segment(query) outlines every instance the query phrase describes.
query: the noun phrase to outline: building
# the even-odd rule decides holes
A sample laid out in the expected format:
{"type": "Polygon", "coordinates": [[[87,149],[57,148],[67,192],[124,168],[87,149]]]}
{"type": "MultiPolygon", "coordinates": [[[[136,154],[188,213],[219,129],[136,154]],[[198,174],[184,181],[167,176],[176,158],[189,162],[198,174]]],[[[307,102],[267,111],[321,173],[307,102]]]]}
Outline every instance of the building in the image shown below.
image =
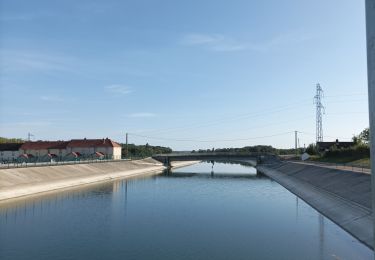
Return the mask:
{"type": "Polygon", "coordinates": [[[17,160],[20,154],[19,148],[24,144],[22,143],[0,143],[0,162],[11,162],[17,160]]]}
{"type": "Polygon", "coordinates": [[[121,145],[107,138],[105,139],[84,139],[76,139],[69,141],[30,141],[20,145],[18,151],[16,158],[18,157],[20,161],[39,162],[62,161],[62,160],[66,161],[86,159],[113,159],[117,160],[122,158],[122,149],[121,145]]]}
{"type": "Polygon", "coordinates": [[[69,154],[74,153],[78,153],[84,156],[88,156],[94,158],[102,158],[113,159],[118,160],[116,159],[121,159],[122,155],[122,149],[121,145],[115,142],[108,138],[104,139],[88,139],[78,139],[72,140],[68,143],[67,148],[67,153],[69,154]]]}
{"type": "Polygon", "coordinates": [[[340,149],[341,148],[348,148],[354,145],[354,142],[340,142],[337,138],[335,142],[318,142],[316,143],[319,150],[320,151],[326,151],[330,149],[331,147],[335,146],[340,149]]]}
{"type": "Polygon", "coordinates": [[[42,161],[61,160],[64,158],[67,153],[67,149],[66,149],[69,142],[67,141],[37,141],[33,142],[29,141],[30,142],[25,142],[20,148],[20,156],[21,154],[24,158],[27,154],[29,157],[33,157],[38,161],[42,161]]]}

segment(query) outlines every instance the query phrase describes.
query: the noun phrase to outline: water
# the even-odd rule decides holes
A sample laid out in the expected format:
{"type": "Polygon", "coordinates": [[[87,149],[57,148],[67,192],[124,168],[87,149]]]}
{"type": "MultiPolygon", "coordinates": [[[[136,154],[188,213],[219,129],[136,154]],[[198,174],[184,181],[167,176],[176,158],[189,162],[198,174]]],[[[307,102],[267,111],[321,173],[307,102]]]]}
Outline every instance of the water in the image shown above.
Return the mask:
{"type": "Polygon", "coordinates": [[[210,163],[203,163],[175,170],[168,174],[112,182],[77,190],[58,193],[34,199],[30,199],[0,206],[0,259],[373,259],[373,252],[354,238],[275,182],[265,177],[257,176],[254,168],[237,165],[215,163],[213,175],[210,163]]]}

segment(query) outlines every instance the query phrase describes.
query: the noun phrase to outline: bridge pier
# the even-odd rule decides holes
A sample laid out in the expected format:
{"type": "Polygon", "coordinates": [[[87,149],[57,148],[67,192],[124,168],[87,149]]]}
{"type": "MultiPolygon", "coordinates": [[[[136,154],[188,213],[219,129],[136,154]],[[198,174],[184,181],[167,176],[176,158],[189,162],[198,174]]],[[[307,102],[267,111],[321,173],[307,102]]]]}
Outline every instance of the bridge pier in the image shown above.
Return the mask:
{"type": "Polygon", "coordinates": [[[168,168],[169,169],[172,167],[171,162],[169,157],[165,157],[164,160],[164,166],[168,168]]]}

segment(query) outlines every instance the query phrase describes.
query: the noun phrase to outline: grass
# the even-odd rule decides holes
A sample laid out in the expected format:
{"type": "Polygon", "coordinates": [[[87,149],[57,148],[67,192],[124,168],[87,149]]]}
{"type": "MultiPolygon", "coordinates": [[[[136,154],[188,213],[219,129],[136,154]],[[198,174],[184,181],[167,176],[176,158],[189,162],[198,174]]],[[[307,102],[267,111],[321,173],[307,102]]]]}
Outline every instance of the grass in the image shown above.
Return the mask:
{"type": "Polygon", "coordinates": [[[323,162],[330,163],[345,164],[349,166],[354,166],[361,167],[370,168],[370,158],[365,158],[357,159],[359,158],[354,156],[352,157],[327,157],[311,156],[310,159],[312,161],[323,162]]]}
{"type": "Polygon", "coordinates": [[[356,160],[349,163],[347,164],[354,166],[358,166],[368,168],[370,168],[371,164],[370,163],[370,158],[364,158],[362,159],[356,160]]]}

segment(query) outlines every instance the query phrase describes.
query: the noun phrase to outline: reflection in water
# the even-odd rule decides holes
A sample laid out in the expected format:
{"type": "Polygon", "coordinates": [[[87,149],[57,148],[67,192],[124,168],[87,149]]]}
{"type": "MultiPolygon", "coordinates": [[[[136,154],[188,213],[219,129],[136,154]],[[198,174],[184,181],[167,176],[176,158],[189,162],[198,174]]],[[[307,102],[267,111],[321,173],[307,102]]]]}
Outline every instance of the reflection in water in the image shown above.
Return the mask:
{"type": "Polygon", "coordinates": [[[319,245],[320,259],[324,259],[324,217],[320,214],[318,215],[319,221],[319,245]]]}
{"type": "Polygon", "coordinates": [[[298,196],[296,196],[296,222],[298,222],[298,200],[299,200],[298,196]]]}
{"type": "Polygon", "coordinates": [[[348,234],[276,183],[256,173],[252,168],[215,162],[196,165],[167,172],[164,175],[124,180],[44,196],[0,205],[0,259],[189,259],[332,259],[333,255],[341,259],[372,259],[372,251],[361,244],[348,234]]]}
{"type": "Polygon", "coordinates": [[[226,173],[216,173],[213,171],[209,172],[178,172],[178,174],[172,172],[166,173],[165,174],[166,177],[173,178],[184,178],[188,177],[201,178],[206,179],[204,178],[213,179],[221,179],[219,178],[228,179],[262,179],[267,177],[265,177],[260,175],[252,174],[244,174],[238,173],[240,174],[226,173]]]}

